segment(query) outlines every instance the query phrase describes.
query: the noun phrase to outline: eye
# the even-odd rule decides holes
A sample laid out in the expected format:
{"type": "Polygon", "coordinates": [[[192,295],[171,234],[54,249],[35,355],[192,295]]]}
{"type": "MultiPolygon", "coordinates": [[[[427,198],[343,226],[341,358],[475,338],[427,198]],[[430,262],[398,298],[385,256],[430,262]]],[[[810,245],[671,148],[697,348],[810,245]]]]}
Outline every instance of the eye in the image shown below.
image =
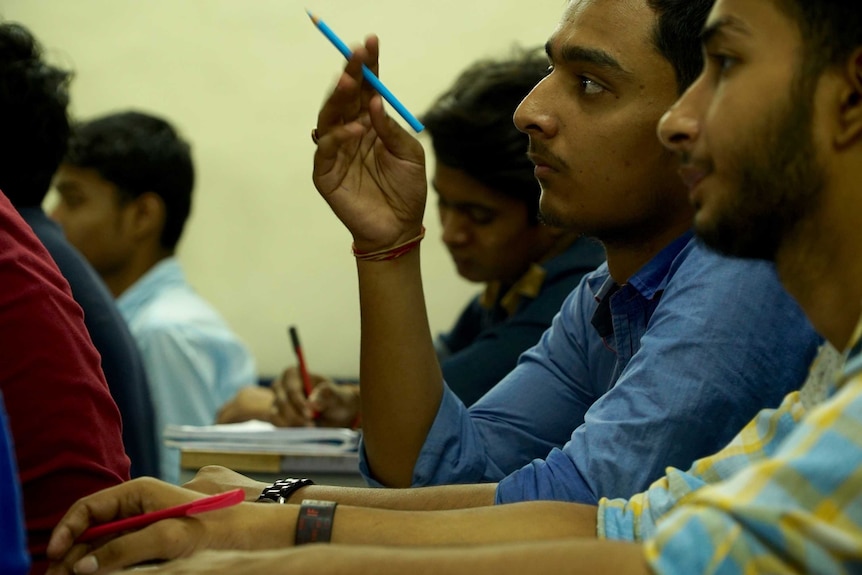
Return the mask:
{"type": "Polygon", "coordinates": [[[707,56],[710,62],[718,69],[719,73],[723,74],[731,70],[738,62],[737,58],[721,53],[709,53],[707,56]]]}
{"type": "Polygon", "coordinates": [[[578,79],[582,92],[586,95],[596,95],[601,93],[605,91],[604,87],[599,84],[593,80],[589,78],[583,76],[579,76],[578,79]]]}
{"type": "Polygon", "coordinates": [[[60,199],[61,203],[65,205],[69,209],[73,209],[83,204],[83,199],[80,195],[69,193],[60,193],[60,199]]]}
{"type": "Polygon", "coordinates": [[[474,225],[484,226],[493,223],[496,217],[496,213],[492,210],[481,207],[470,207],[464,210],[466,215],[474,225]]]}

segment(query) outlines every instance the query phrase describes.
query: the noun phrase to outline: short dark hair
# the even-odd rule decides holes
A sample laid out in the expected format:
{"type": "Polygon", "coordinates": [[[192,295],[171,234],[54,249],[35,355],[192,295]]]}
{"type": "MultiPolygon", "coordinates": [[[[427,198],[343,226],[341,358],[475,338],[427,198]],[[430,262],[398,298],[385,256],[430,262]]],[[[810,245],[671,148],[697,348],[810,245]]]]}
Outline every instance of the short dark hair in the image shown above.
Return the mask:
{"type": "Polygon", "coordinates": [[[489,59],[477,61],[460,74],[453,85],[437,99],[422,119],[430,136],[437,161],[448,167],[461,170],[484,185],[506,196],[522,200],[527,207],[531,221],[537,222],[540,188],[534,176],[534,166],[527,156],[529,137],[518,130],[513,121],[514,112],[520,103],[547,74],[548,66],[547,58],[542,48],[516,49],[510,58],[498,60],[489,59]]]}
{"type": "Polygon", "coordinates": [[[69,72],[49,65],[42,60],[42,47],[29,31],[18,23],[0,23],[0,188],[17,208],[39,206],[49,189],[52,178],[65,153],[70,130],[67,109],[69,102],[68,86],[71,76],[69,72]]]}
{"type": "Polygon", "coordinates": [[[65,163],[79,168],[94,169],[103,178],[117,187],[122,199],[134,199],[147,192],[153,192],[162,198],[165,206],[165,222],[160,241],[163,248],[173,250],[180,239],[186,221],[191,211],[194,170],[189,143],[181,138],[172,125],[162,118],[136,111],[126,111],[101,117],[73,126],[65,163]]]}
{"type": "Polygon", "coordinates": [[[772,0],[779,9],[797,22],[802,36],[806,73],[818,76],[826,67],[842,64],[862,43],[862,12],[858,0],[772,0]]]}
{"type": "Polygon", "coordinates": [[[674,69],[677,81],[678,91],[681,95],[701,73],[703,66],[703,55],[701,41],[701,33],[715,0],[647,0],[649,5],[659,16],[654,32],[654,43],[658,50],[670,63],[674,69]]]}

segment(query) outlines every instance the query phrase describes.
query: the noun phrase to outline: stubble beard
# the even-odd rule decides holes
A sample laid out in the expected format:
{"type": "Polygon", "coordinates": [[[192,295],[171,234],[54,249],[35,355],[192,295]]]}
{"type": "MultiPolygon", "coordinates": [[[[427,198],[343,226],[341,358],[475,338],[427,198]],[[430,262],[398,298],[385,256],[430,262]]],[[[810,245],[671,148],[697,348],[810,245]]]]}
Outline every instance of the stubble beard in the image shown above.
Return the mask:
{"type": "Polygon", "coordinates": [[[737,182],[724,205],[719,207],[714,218],[706,222],[696,220],[695,232],[707,246],[725,255],[774,261],[782,244],[793,239],[805,218],[816,210],[825,178],[824,171],[818,162],[813,137],[813,91],[797,81],[783,110],[767,118],[758,132],[759,136],[739,148],[732,162],[730,172],[738,174],[737,182]]]}

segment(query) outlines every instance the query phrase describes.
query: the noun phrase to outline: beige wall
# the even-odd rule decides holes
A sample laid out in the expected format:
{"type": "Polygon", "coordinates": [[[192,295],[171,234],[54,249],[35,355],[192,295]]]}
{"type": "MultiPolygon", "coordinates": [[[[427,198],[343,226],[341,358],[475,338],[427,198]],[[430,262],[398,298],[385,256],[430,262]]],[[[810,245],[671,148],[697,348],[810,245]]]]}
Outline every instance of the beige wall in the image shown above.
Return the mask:
{"type": "MultiPolygon", "coordinates": [[[[561,1],[527,3],[522,0],[374,0],[359,2],[332,0],[2,0],[0,16],[27,25],[48,49],[50,59],[74,70],[73,113],[81,118],[131,106],[170,117],[193,144],[198,174],[194,212],[180,248],[180,257],[194,286],[219,309],[254,352],[262,372],[273,372],[294,361],[285,331],[286,324],[298,324],[311,368],[326,373],[352,375],[358,370],[359,321],[355,269],[349,250],[350,236],[313,189],[310,178],[313,147],[309,137],[320,102],[340,71],[343,59],[309,22],[304,7],[316,12],[350,45],[373,31],[381,37],[382,74],[388,86],[416,115],[473,59],[504,53],[513,43],[542,44],[553,29],[565,4],[561,1]]],[[[440,241],[433,201],[426,212],[428,236],[423,246],[423,266],[432,330],[445,330],[477,287],[458,278],[440,241]]]]}

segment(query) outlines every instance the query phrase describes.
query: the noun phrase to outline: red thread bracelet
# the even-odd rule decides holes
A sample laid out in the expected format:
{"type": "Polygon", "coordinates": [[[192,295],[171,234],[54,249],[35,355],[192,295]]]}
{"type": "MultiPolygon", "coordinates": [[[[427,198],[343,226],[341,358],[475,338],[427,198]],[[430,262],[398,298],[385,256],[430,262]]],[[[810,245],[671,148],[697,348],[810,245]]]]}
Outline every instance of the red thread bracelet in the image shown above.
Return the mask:
{"type": "Polygon", "coordinates": [[[356,249],[355,244],[352,245],[352,251],[357,260],[368,261],[389,261],[405,255],[417,247],[425,236],[425,227],[422,226],[420,234],[416,237],[393,247],[371,252],[362,252],[356,249]]]}

